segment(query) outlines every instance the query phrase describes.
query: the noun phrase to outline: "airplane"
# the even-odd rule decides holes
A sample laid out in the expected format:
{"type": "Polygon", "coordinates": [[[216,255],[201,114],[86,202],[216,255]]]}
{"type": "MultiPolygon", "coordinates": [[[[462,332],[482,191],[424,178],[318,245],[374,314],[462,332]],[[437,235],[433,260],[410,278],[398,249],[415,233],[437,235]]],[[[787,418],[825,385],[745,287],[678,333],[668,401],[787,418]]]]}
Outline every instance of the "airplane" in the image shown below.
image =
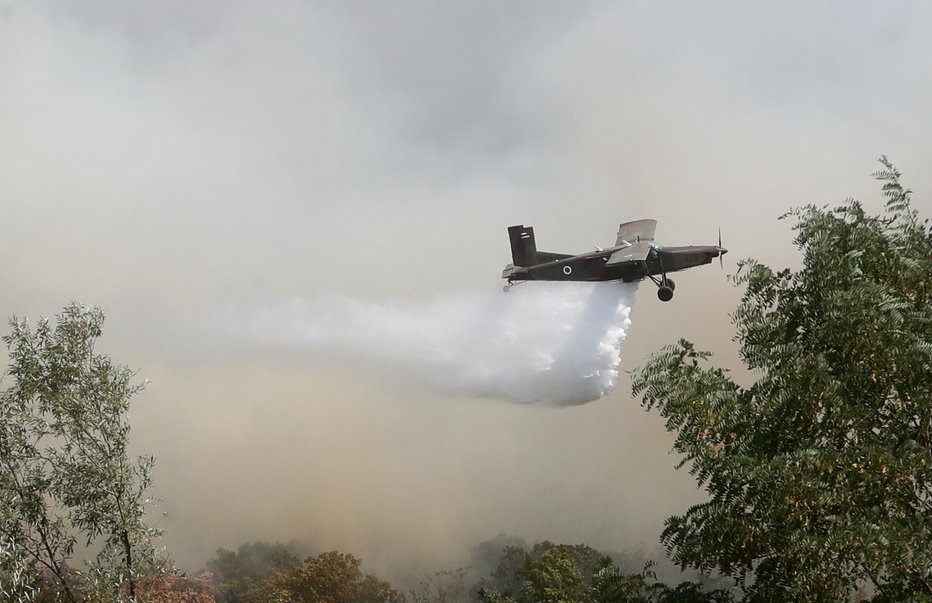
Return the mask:
{"type": "Polygon", "coordinates": [[[513,260],[503,271],[502,277],[508,281],[504,288],[506,293],[514,284],[533,280],[546,281],[613,281],[633,282],[648,278],[656,284],[658,298],[665,303],[673,298],[675,282],[666,274],[710,263],[717,256],[722,264],[722,257],[728,250],[721,247],[721,231],[718,246],[684,246],[666,247],[653,243],[657,221],[652,218],[620,223],[615,245],[604,249],[596,246],[595,251],[576,255],[537,251],[533,227],[520,225],[508,227],[513,260]]]}

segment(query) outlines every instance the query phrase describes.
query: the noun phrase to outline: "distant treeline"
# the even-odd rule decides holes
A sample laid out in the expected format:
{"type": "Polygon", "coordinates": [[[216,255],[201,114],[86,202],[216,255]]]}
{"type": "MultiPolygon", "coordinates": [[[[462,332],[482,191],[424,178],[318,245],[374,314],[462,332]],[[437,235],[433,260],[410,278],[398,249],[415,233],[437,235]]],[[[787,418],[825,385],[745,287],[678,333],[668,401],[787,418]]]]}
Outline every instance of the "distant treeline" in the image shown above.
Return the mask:
{"type": "Polygon", "coordinates": [[[734,593],[720,582],[709,579],[684,582],[671,586],[659,581],[648,561],[638,571],[625,571],[613,557],[582,544],[570,545],[541,541],[528,548],[517,538],[502,535],[475,547],[472,555],[476,565],[428,573],[415,588],[401,589],[363,570],[361,560],[350,554],[333,551],[301,557],[307,546],[297,542],[268,544],[260,542],[241,545],[236,551],[220,549],[197,576],[162,576],[143,581],[142,595],[152,601],[189,601],[195,603],[325,602],[332,603],[446,603],[629,602],[722,602],[735,600],[734,593]]]}

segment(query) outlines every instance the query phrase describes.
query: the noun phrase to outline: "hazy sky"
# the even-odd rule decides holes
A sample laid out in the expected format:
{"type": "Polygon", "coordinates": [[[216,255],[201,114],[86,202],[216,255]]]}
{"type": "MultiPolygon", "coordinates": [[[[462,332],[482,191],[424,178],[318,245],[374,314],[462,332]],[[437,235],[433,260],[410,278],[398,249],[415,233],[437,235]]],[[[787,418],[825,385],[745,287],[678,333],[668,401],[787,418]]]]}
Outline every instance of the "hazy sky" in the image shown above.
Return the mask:
{"type": "MultiPolygon", "coordinates": [[[[875,158],[884,152],[900,167],[922,213],[932,215],[932,119],[932,9],[924,2],[784,2],[769,9],[747,2],[188,2],[0,1],[0,315],[50,315],[72,299],[103,306],[109,319],[101,349],[153,380],[133,409],[134,446],[157,457],[155,492],[164,498],[166,544],[188,568],[202,564],[218,546],[234,547],[246,540],[295,538],[356,553],[387,576],[455,564],[468,547],[501,531],[613,549],[653,548],[664,518],[700,498],[686,472],[676,472],[662,421],[632,400],[626,376],[613,394],[587,405],[561,410],[443,396],[388,379],[368,360],[352,362],[215,335],[229,308],[267,308],[286,300],[340,295],[372,304],[413,304],[498,289],[501,267],[510,260],[505,226],[534,224],[541,249],[570,252],[613,243],[618,221],[658,218],[657,240],[672,244],[713,244],[720,227],[727,247],[726,275],[743,256],[782,266],[795,264],[788,224],[775,219],[790,207],[810,202],[835,204],[852,195],[879,209],[875,158]]],[[[737,366],[729,314],[740,294],[715,266],[682,274],[673,303],[661,304],[648,284],[637,293],[621,367],[631,371],[652,351],[683,336],[715,351],[722,364],[737,366]]]]}

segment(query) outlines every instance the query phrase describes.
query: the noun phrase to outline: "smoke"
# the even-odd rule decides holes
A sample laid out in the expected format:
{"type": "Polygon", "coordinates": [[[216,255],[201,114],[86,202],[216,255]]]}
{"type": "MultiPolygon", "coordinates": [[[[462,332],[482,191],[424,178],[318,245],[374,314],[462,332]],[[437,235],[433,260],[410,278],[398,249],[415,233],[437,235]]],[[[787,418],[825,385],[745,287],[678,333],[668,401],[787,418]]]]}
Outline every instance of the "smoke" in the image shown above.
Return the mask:
{"type": "MultiPolygon", "coordinates": [[[[194,570],[220,546],[234,549],[245,540],[307,538],[322,547],[355,552],[382,575],[448,559],[497,530],[614,550],[656,541],[664,519],[703,499],[689,473],[676,471],[663,419],[632,401],[614,355],[621,349],[625,370],[642,364],[645,355],[683,336],[714,352],[723,366],[739,366],[729,314],[741,293],[708,267],[682,273],[673,302],[660,304],[649,290],[625,341],[620,299],[599,298],[617,286],[522,284],[506,294],[484,286],[508,257],[507,224],[534,223],[542,250],[569,252],[606,240],[623,219],[656,217],[659,241],[670,244],[711,242],[720,226],[733,258],[752,256],[776,267],[796,261],[789,230],[773,221],[791,205],[877,199],[873,155],[889,153],[917,192],[932,189],[932,121],[930,7],[925,3],[876,4],[842,12],[830,3],[778,10],[753,3],[690,4],[579,2],[382,3],[316,0],[161,2],[6,0],[0,8],[1,315],[52,315],[72,298],[102,305],[108,314],[103,350],[153,381],[133,406],[133,446],[156,459],[156,493],[164,499],[166,544],[177,561],[194,570]],[[615,385],[615,393],[569,412],[538,412],[538,406],[472,403],[472,394],[541,403],[595,398],[615,385]],[[383,386],[392,378],[424,391],[383,386]],[[438,403],[436,390],[465,396],[438,403]],[[475,294],[434,296],[458,288],[475,294]],[[351,299],[326,297],[320,286],[351,299]]],[[[917,208],[928,214],[932,196],[916,193],[917,208]]]]}
{"type": "Polygon", "coordinates": [[[385,374],[428,386],[446,394],[507,399],[522,403],[537,403],[561,406],[578,405],[603,397],[614,389],[621,357],[620,347],[627,334],[636,284],[609,283],[528,283],[516,287],[506,294],[501,291],[442,297],[420,304],[383,304],[344,299],[291,300],[268,308],[246,320],[251,338],[264,342],[336,353],[363,371],[371,371],[370,360],[385,374]]]}

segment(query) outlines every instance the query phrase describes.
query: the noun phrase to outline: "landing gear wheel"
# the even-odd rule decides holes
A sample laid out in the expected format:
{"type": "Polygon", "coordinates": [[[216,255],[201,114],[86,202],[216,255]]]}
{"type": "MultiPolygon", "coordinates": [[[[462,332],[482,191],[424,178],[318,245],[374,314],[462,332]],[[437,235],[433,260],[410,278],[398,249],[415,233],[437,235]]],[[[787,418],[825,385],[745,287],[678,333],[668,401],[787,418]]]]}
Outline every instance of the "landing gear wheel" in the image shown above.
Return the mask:
{"type": "Polygon", "coordinates": [[[676,286],[675,282],[671,279],[666,279],[666,285],[671,291],[675,291],[676,286]]]}
{"type": "Polygon", "coordinates": [[[673,288],[666,286],[660,286],[657,293],[659,299],[664,302],[667,302],[671,300],[673,296],[673,288]]]}
{"type": "Polygon", "coordinates": [[[512,286],[510,283],[503,286],[503,292],[508,293],[512,286]]]}

